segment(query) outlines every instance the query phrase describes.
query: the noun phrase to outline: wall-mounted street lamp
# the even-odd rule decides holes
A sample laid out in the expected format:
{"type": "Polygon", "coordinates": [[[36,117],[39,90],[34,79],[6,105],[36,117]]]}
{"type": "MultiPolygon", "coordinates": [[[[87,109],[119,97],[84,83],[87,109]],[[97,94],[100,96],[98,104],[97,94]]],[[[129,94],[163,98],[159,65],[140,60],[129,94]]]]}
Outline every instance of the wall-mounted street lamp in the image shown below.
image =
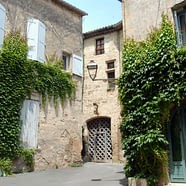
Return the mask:
{"type": "Polygon", "coordinates": [[[95,61],[91,60],[88,64],[87,67],[89,75],[89,76],[92,80],[93,81],[97,80],[95,79],[97,75],[97,72],[98,66],[95,61]]]}
{"type": "Polygon", "coordinates": [[[89,78],[90,77],[92,81],[99,81],[97,80],[109,81],[118,80],[114,78],[102,79],[96,79],[97,74],[98,66],[94,60],[92,60],[88,63],[87,68],[89,74],[89,78]]]}

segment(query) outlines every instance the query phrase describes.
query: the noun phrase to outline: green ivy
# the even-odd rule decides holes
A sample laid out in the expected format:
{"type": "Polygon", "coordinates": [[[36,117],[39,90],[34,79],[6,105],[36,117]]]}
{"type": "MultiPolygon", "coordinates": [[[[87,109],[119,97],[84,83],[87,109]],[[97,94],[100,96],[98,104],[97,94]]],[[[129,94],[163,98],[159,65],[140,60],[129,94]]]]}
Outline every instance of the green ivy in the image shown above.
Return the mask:
{"type": "Polygon", "coordinates": [[[185,48],[181,49],[177,49],[176,44],[175,32],[173,26],[166,16],[162,16],[162,21],[161,28],[154,30],[145,41],[138,42],[133,40],[127,40],[124,45],[123,54],[123,71],[119,80],[119,98],[123,107],[121,114],[122,118],[121,129],[123,145],[127,162],[125,168],[126,176],[146,178],[150,185],[156,185],[161,176],[162,169],[168,165],[167,148],[168,143],[167,138],[167,123],[169,118],[170,104],[179,104],[186,96],[186,84],[185,80],[186,76],[186,52],[185,48]]]}
{"type": "Polygon", "coordinates": [[[35,150],[33,149],[22,149],[22,151],[20,153],[20,157],[22,157],[26,164],[26,166],[30,167],[29,168],[29,171],[33,171],[34,169],[34,158],[35,150]]]}
{"type": "Polygon", "coordinates": [[[25,99],[30,97],[33,91],[37,91],[42,97],[43,101],[44,101],[48,98],[54,101],[56,106],[59,101],[63,104],[65,100],[70,99],[74,95],[75,89],[75,85],[70,74],[61,69],[59,65],[51,64],[43,64],[39,62],[35,61],[27,60],[28,46],[25,38],[19,33],[11,33],[6,36],[2,49],[0,51],[0,119],[0,158],[8,158],[12,159],[18,155],[20,151],[21,146],[20,137],[21,126],[20,117],[20,113],[23,103],[25,99]]]}
{"type": "Polygon", "coordinates": [[[0,158],[0,176],[5,176],[13,174],[12,173],[12,163],[10,159],[6,158],[2,158],[1,160],[0,158]]]}

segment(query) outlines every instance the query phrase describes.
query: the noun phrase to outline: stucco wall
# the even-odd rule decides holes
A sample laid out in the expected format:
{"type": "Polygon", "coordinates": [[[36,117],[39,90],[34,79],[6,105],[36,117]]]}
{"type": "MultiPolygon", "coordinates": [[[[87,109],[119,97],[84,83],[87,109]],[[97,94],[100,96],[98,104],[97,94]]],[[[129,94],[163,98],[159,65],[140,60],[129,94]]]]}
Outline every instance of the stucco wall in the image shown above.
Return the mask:
{"type": "MultiPolygon", "coordinates": [[[[113,152],[113,156],[112,161],[118,161],[122,159],[122,154],[120,136],[119,128],[120,122],[120,104],[118,100],[118,91],[117,86],[112,90],[108,90],[108,82],[100,80],[101,81],[92,81],[88,74],[87,68],[87,64],[92,60],[96,62],[98,66],[97,79],[107,79],[106,68],[107,68],[106,61],[115,59],[115,75],[117,79],[120,74],[120,69],[122,42],[123,39],[122,30],[110,33],[89,38],[84,40],[84,73],[85,79],[84,83],[83,100],[84,124],[85,129],[86,127],[86,123],[89,119],[101,116],[106,117],[111,117],[111,133],[113,152]],[[96,39],[104,36],[104,43],[105,53],[100,55],[95,55],[95,49],[96,39]],[[95,106],[92,104],[95,103],[98,105],[98,114],[95,113],[95,106]]],[[[87,131],[85,131],[85,135],[88,135],[87,131]]]]}
{"type": "Polygon", "coordinates": [[[122,4],[123,8],[124,28],[124,37],[127,38],[133,38],[139,40],[145,39],[148,33],[150,33],[154,27],[158,27],[160,25],[162,13],[167,14],[169,18],[173,21],[173,17],[171,8],[176,4],[177,4],[184,1],[182,0],[123,0],[122,4]]]}
{"type": "MultiPolygon", "coordinates": [[[[77,84],[77,88],[75,100],[73,100],[71,104],[67,103],[63,109],[59,108],[57,116],[53,106],[49,105],[47,112],[42,110],[41,107],[38,137],[38,147],[35,158],[35,169],[57,168],[58,167],[65,166],[74,161],[80,161],[81,157],[82,131],[81,132],[82,118],[82,78],[74,75],[73,77],[77,84]]],[[[15,31],[18,30],[25,34],[28,17],[38,19],[46,25],[46,54],[49,56],[55,54],[60,58],[63,50],[71,55],[75,54],[82,57],[82,17],[75,12],[66,9],[58,6],[50,1],[40,0],[0,0],[0,2],[5,8],[7,12],[6,29],[6,34],[11,30],[15,31]]]]}

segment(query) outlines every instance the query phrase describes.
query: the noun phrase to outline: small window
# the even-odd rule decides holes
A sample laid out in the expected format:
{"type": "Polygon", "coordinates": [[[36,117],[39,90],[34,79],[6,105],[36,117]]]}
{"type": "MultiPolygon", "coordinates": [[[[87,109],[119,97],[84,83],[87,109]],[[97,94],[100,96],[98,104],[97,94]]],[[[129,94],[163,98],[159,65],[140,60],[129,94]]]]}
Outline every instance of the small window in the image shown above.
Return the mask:
{"type": "Polygon", "coordinates": [[[64,70],[69,70],[70,66],[70,55],[66,53],[63,53],[62,58],[63,62],[63,66],[64,70]]]}
{"type": "Polygon", "coordinates": [[[112,72],[107,72],[107,75],[108,79],[114,79],[115,77],[115,71],[110,71],[112,72]]]}
{"type": "Polygon", "coordinates": [[[110,71],[112,72],[107,72],[108,84],[108,89],[114,89],[115,87],[115,71],[110,71]]]}
{"type": "Polygon", "coordinates": [[[99,38],[101,39],[97,39],[96,42],[96,55],[99,55],[104,53],[104,38],[99,38]]]}
{"type": "Polygon", "coordinates": [[[114,61],[116,60],[109,60],[111,61],[106,61],[107,68],[106,73],[107,73],[108,85],[108,90],[116,88],[115,87],[115,68],[114,70],[115,66],[114,61]]]}
{"type": "Polygon", "coordinates": [[[107,63],[107,69],[111,69],[114,68],[114,62],[111,62],[107,63]]]}

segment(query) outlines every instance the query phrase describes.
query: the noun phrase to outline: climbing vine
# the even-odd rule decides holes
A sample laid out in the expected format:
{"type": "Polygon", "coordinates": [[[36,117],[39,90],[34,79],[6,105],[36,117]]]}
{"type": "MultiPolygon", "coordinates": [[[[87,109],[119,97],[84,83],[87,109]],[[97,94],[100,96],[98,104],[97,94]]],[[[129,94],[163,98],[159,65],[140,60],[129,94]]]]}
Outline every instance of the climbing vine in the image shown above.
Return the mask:
{"type": "Polygon", "coordinates": [[[119,82],[119,97],[123,107],[121,112],[122,118],[121,129],[123,145],[127,162],[125,170],[127,176],[145,178],[148,180],[149,185],[156,185],[161,176],[163,168],[167,166],[168,162],[167,153],[167,147],[168,143],[167,138],[167,123],[169,118],[170,106],[172,104],[179,104],[186,96],[186,84],[185,80],[186,76],[186,52],[185,48],[177,49],[174,28],[166,16],[163,16],[161,27],[152,32],[145,41],[138,42],[133,40],[129,40],[124,44],[123,55],[123,72],[120,77],[119,82]]]}
{"type": "Polygon", "coordinates": [[[23,103],[25,99],[30,97],[33,91],[37,91],[42,97],[43,101],[44,101],[48,98],[54,101],[56,105],[59,101],[63,104],[66,99],[71,99],[75,90],[75,85],[70,74],[66,72],[61,69],[58,63],[48,64],[43,64],[39,62],[35,61],[28,60],[27,57],[28,48],[26,40],[20,33],[11,33],[6,36],[2,49],[0,51],[0,119],[0,159],[7,158],[11,159],[19,154],[21,148],[20,139],[21,124],[20,119],[20,113],[23,103]]]}

